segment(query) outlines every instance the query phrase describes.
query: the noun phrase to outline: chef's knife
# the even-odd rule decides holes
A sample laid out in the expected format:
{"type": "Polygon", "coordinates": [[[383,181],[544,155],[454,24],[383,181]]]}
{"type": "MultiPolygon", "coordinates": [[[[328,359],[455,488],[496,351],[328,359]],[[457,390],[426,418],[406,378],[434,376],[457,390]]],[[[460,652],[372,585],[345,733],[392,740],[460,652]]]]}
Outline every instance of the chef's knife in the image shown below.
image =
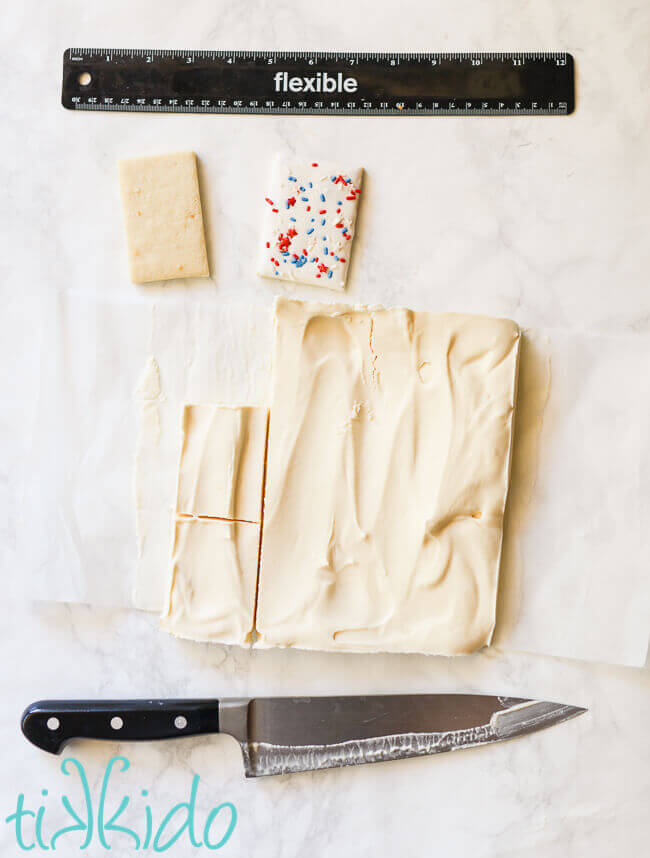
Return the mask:
{"type": "Polygon", "coordinates": [[[243,754],[245,774],[249,777],[299,772],[433,754],[491,743],[530,733],[585,713],[583,708],[545,701],[472,694],[418,694],[329,697],[275,697],[265,698],[169,700],[41,701],[31,704],[23,714],[21,724],[24,735],[36,746],[57,754],[73,738],[109,739],[114,741],[153,740],[220,732],[232,735],[239,743],[243,754]]]}

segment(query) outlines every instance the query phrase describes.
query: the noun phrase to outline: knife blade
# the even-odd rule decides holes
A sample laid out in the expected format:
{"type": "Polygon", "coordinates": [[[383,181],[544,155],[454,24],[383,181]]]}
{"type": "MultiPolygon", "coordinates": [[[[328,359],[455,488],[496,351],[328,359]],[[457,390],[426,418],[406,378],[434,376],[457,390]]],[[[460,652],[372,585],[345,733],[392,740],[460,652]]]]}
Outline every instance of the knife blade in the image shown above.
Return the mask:
{"type": "Polygon", "coordinates": [[[221,732],[233,736],[241,747],[246,777],[256,777],[363,764],[438,753],[488,744],[535,732],[587,712],[585,708],[533,699],[471,694],[406,694],[326,697],[280,697],[173,700],[169,699],[82,701],[51,700],[32,703],[23,714],[20,727],[28,740],[45,751],[58,754],[69,741],[76,738],[109,739],[115,741],[144,741],[221,732]]]}

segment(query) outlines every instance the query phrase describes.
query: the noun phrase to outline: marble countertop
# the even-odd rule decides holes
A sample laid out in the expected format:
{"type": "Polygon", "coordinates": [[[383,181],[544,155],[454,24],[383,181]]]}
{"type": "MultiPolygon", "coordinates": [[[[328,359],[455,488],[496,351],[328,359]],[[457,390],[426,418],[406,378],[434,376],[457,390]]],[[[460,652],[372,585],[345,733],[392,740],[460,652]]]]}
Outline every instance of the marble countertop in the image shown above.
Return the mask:
{"type": "MultiPolygon", "coordinates": [[[[252,251],[259,229],[258,191],[274,150],[281,148],[360,163],[367,169],[363,205],[346,298],[355,301],[506,315],[525,325],[561,326],[588,331],[650,333],[648,168],[650,12],[642,0],[523,4],[517,0],[483,0],[332,3],[303,7],[285,2],[192,0],[180,6],[171,0],[41,3],[32,0],[3,9],[1,60],[3,103],[0,283],[3,291],[1,358],[0,559],[8,585],[24,576],[18,544],[20,475],[29,462],[29,414],[38,386],[38,360],[29,308],[56,289],[204,302],[238,301],[271,306],[276,285],[255,277],[252,251]],[[347,50],[569,50],[577,63],[578,107],[571,118],[462,119],[368,119],[71,114],[59,106],[62,50],[81,46],[347,50]],[[200,157],[212,280],[202,284],[134,288],[127,276],[116,169],[119,157],[182,148],[194,149],[200,157]]],[[[429,854],[456,856],[603,856],[644,853],[650,834],[650,672],[492,651],[454,660],[413,656],[357,656],[275,651],[250,652],[173,640],[155,630],[147,615],[80,606],[21,602],[10,597],[0,632],[4,665],[0,681],[4,769],[0,790],[2,820],[14,812],[19,792],[32,810],[43,804],[46,835],[65,824],[60,795],[81,804],[79,777],[60,772],[61,760],[31,749],[18,733],[19,713],[29,701],[43,697],[214,696],[456,690],[542,697],[589,707],[588,715],[525,739],[465,753],[257,781],[244,781],[239,748],[226,737],[136,746],[82,742],[68,749],[84,766],[95,802],[107,762],[117,753],[127,754],[132,768],[114,777],[107,804],[114,812],[123,793],[133,796],[124,819],[143,832],[147,801],[157,824],[173,804],[188,799],[193,775],[200,775],[195,814],[200,821],[221,801],[235,804],[239,821],[223,855],[254,856],[429,854]]],[[[11,825],[0,824],[1,854],[20,854],[11,825]]],[[[127,835],[113,835],[113,856],[132,855],[134,843],[127,835]]],[[[81,836],[58,841],[58,855],[77,855],[81,836]]],[[[304,287],[292,294],[315,299],[321,292],[304,287]]],[[[189,854],[183,839],[169,853],[189,854]]]]}

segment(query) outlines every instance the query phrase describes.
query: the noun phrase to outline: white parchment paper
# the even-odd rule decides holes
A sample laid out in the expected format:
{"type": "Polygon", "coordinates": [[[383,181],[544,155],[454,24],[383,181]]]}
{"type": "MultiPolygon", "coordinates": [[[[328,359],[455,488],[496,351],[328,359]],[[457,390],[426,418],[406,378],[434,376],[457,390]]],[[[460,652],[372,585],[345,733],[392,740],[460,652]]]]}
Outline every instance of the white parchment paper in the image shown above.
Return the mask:
{"type": "Polygon", "coordinates": [[[25,482],[20,550],[30,571],[24,583],[29,595],[41,599],[160,610],[168,561],[170,521],[174,499],[182,403],[186,402],[265,402],[268,386],[271,340],[269,311],[237,304],[220,307],[184,303],[118,302],[77,295],[58,294],[46,305],[39,391],[32,454],[25,482]],[[134,484],[134,465],[141,427],[141,408],[150,404],[161,427],[157,446],[149,451],[149,468],[141,462],[140,477],[148,470],[149,478],[134,484]],[[150,358],[154,356],[160,377],[160,392],[151,400],[151,392],[138,389],[150,358]],[[136,540],[136,500],[141,538],[136,540]]]}
{"type": "Polygon", "coordinates": [[[650,340],[646,337],[589,335],[556,331],[527,331],[523,338],[510,494],[506,518],[495,645],[504,648],[639,666],[645,663],[650,627],[650,510],[647,505],[650,456],[650,340]]]}
{"type": "Polygon", "coordinates": [[[182,408],[184,403],[219,403],[232,405],[267,404],[271,349],[271,328],[269,310],[240,305],[206,308],[193,304],[184,304],[156,306],[142,319],[147,331],[148,352],[137,389],[134,418],[137,422],[135,455],[130,457],[134,478],[137,543],[137,558],[134,578],[133,603],[136,608],[161,612],[166,594],[180,453],[182,408]]]}
{"type": "MultiPolygon", "coordinates": [[[[21,551],[30,574],[25,582],[28,594],[42,599],[159,609],[167,576],[171,511],[174,499],[182,402],[267,402],[271,347],[270,311],[241,305],[120,302],[60,293],[47,306],[39,396],[31,462],[25,480],[21,551]],[[145,406],[154,412],[161,431],[136,488],[141,537],[136,540],[133,472],[142,410],[145,406]],[[151,356],[155,359],[161,387],[136,390],[151,356]]],[[[645,662],[650,626],[650,513],[640,487],[650,479],[650,338],[639,336],[593,336],[562,331],[529,331],[524,334],[512,479],[504,543],[498,622],[494,643],[496,647],[638,666],[645,662]]]]}

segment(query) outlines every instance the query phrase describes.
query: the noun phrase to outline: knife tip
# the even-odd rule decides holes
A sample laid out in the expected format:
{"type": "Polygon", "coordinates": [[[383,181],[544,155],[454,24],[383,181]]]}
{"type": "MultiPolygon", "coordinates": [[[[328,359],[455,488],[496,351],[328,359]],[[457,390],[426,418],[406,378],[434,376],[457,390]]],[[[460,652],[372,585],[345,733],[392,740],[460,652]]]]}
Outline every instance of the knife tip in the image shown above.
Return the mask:
{"type": "Polygon", "coordinates": [[[585,714],[588,710],[582,707],[540,700],[531,700],[496,713],[493,717],[491,723],[496,733],[499,738],[509,738],[537,731],[585,714]]]}

